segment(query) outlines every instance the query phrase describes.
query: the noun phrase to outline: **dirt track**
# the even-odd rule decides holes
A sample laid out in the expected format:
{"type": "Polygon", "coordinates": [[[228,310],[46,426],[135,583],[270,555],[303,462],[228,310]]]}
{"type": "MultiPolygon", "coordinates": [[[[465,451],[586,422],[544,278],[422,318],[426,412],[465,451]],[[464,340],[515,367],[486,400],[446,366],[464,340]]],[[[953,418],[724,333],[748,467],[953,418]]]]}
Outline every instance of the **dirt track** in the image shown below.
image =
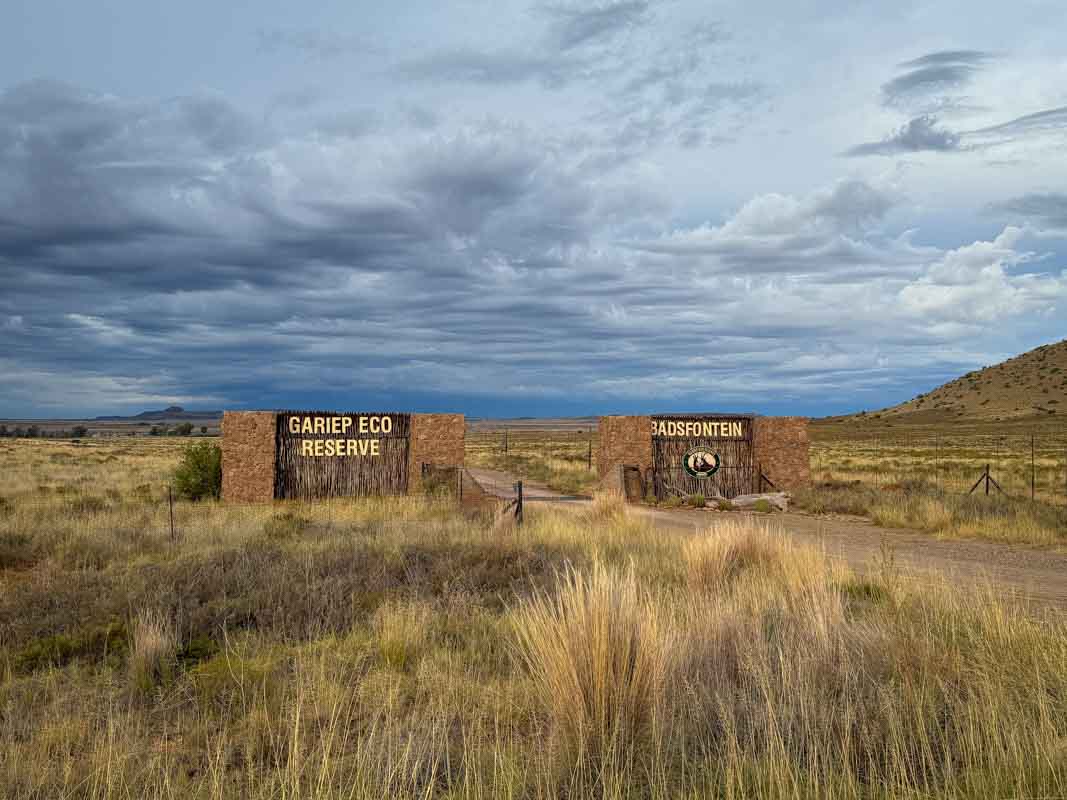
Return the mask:
{"type": "MultiPolygon", "coordinates": [[[[783,530],[799,542],[823,548],[831,558],[839,559],[861,573],[877,569],[884,545],[888,547],[901,574],[915,580],[921,580],[932,573],[963,585],[987,582],[1007,596],[1028,599],[1036,611],[1049,610],[1067,614],[1067,554],[1029,547],[970,540],[942,540],[911,530],[879,527],[860,517],[816,516],[791,512],[772,516],[756,515],[783,530]]],[[[655,509],[633,506],[636,512],[650,517],[656,526],[665,530],[686,531],[701,530],[731,512],[655,509]]],[[[489,493],[513,499],[514,477],[502,472],[472,468],[470,472],[489,493]]],[[[563,499],[549,488],[523,480],[524,498],[542,501],[560,500],[552,505],[562,508],[579,507],[588,501],[563,499]]]]}

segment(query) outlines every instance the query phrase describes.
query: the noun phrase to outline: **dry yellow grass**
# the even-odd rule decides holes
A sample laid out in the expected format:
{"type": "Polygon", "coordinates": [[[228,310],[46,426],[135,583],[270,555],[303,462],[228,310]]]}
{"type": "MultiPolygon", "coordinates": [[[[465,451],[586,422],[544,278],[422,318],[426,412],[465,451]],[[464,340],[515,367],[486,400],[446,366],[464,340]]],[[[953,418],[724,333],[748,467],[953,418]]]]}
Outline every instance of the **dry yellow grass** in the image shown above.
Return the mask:
{"type": "Polygon", "coordinates": [[[504,535],[437,500],[420,498],[238,508],[212,503],[176,505],[182,535],[176,541],[135,495],[151,458],[122,454],[102,473],[93,449],[88,465],[65,464],[64,483],[95,475],[78,494],[118,498],[72,515],[64,500],[31,486],[10,498],[0,529],[16,559],[0,569],[0,796],[7,798],[548,798],[699,797],[968,798],[1057,796],[1067,791],[1067,627],[1062,620],[1037,621],[991,595],[894,580],[890,569],[865,580],[785,542],[775,528],[734,520],[694,535],[666,534],[606,497],[580,514],[530,505],[524,527],[504,535]],[[126,458],[138,476],[122,475],[126,458]]]}

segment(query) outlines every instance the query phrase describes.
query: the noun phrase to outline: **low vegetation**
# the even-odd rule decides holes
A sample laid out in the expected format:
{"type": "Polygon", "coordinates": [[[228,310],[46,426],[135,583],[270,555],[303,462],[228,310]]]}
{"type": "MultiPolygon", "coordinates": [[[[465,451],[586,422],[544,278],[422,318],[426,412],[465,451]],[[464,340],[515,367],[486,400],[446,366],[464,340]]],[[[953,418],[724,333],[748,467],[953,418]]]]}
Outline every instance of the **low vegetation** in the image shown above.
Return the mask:
{"type": "Polygon", "coordinates": [[[591,434],[558,431],[525,431],[521,433],[511,433],[505,438],[504,432],[467,434],[466,465],[499,470],[545,485],[561,493],[571,495],[589,495],[596,489],[598,476],[595,470],[595,442],[591,445],[591,434]]]}
{"type": "MultiPolygon", "coordinates": [[[[570,514],[531,504],[523,528],[497,529],[490,518],[463,516],[444,499],[416,498],[242,507],[208,501],[175,503],[179,536],[172,540],[157,510],[159,495],[142,489],[151,468],[166,477],[180,452],[174,446],[168,463],[123,453],[90,485],[75,480],[77,463],[62,462],[58,474],[76,489],[37,491],[32,480],[7,497],[0,535],[18,557],[0,569],[0,796],[7,798],[420,798],[827,797],[842,798],[1058,796],[1067,790],[1067,623],[1034,617],[992,595],[897,580],[891,561],[862,579],[811,550],[790,547],[771,517],[709,516],[708,531],[666,536],[609,497],[570,514]],[[90,491],[103,503],[72,515],[69,501],[90,491]]],[[[106,450],[77,451],[94,472],[106,450]]]]}

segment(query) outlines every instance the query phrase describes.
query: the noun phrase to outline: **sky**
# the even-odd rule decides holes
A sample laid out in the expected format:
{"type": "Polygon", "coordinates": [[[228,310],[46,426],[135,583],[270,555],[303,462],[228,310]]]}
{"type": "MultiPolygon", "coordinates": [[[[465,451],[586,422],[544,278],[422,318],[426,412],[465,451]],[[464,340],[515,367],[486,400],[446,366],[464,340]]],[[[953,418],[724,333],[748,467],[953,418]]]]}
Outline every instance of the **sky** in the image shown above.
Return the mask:
{"type": "Polygon", "coordinates": [[[551,3],[399,2],[71,2],[0,2],[0,417],[88,416],[164,407],[459,411],[474,416],[536,416],[685,411],[824,415],[890,406],[968,371],[1067,336],[1067,22],[1059,2],[651,2],[551,3]]]}

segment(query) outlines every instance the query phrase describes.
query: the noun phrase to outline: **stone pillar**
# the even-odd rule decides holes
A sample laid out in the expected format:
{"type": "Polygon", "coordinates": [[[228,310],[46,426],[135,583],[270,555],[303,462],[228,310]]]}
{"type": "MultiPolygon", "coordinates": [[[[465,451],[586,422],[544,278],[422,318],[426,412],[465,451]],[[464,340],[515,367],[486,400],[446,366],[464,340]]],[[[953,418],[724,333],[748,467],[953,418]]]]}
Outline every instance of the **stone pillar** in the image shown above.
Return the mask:
{"type": "Polygon", "coordinates": [[[229,502],[244,503],[271,502],[274,498],[276,443],[276,413],[266,411],[246,412],[224,411],[222,425],[222,499],[229,502]]]}
{"type": "Polygon", "coordinates": [[[808,417],[789,417],[755,417],[754,422],[754,460],[777,488],[784,491],[798,488],[811,484],[808,427],[808,417]]]}
{"type": "Polygon", "coordinates": [[[461,414],[411,414],[408,466],[408,493],[418,492],[421,486],[421,464],[426,463],[441,466],[463,466],[465,453],[465,417],[461,414]]]}
{"type": "Polygon", "coordinates": [[[639,467],[643,473],[652,466],[651,416],[604,416],[599,418],[598,430],[597,466],[599,478],[611,482],[612,472],[616,465],[630,465],[639,467]]]}

